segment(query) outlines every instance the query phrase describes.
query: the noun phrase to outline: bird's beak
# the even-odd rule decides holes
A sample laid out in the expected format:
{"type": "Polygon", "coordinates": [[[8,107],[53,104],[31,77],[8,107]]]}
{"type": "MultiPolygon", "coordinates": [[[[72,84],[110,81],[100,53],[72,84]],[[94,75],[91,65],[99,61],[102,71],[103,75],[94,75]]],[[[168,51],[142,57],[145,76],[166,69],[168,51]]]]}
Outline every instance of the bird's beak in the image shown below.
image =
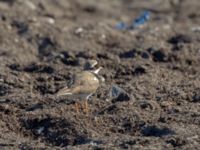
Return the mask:
{"type": "Polygon", "coordinates": [[[95,72],[93,73],[98,74],[101,69],[103,69],[103,67],[99,67],[99,68],[91,72],[95,72]]]}

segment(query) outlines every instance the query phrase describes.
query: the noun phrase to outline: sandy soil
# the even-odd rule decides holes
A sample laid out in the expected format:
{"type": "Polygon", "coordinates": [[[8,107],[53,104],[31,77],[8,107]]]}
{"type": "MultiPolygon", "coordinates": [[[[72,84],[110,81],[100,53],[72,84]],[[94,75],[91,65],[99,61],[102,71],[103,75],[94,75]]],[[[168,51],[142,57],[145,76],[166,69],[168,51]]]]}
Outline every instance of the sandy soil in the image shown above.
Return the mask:
{"type": "Polygon", "coordinates": [[[150,150],[157,149],[200,149],[200,38],[200,5],[199,0],[150,0],[100,0],[32,0],[28,1],[20,0],[13,0],[5,1],[1,0],[0,5],[0,125],[0,149],[19,149],[26,150],[39,149],[90,149],[94,150],[113,149],[146,149],[150,150]],[[55,93],[70,82],[72,75],[82,70],[84,62],[89,59],[96,59],[104,69],[100,74],[106,79],[89,102],[90,108],[89,114],[74,111],[74,105],[65,97],[55,98],[55,93]],[[140,15],[143,10],[149,10],[152,18],[140,28],[122,31],[115,28],[116,23],[120,21],[131,23],[133,19],[140,15]],[[111,85],[117,85],[127,92],[129,99],[114,100],[109,98],[109,93],[111,85]]]}

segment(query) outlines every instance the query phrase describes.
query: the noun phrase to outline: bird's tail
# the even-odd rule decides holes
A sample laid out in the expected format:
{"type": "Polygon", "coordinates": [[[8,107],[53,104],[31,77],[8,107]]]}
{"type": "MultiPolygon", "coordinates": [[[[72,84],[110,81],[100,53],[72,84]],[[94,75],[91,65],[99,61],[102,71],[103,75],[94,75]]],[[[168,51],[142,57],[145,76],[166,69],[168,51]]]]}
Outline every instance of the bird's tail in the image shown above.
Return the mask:
{"type": "Polygon", "coordinates": [[[66,87],[62,89],[57,92],[56,96],[61,96],[68,95],[72,95],[71,90],[67,87],[66,87]]]}

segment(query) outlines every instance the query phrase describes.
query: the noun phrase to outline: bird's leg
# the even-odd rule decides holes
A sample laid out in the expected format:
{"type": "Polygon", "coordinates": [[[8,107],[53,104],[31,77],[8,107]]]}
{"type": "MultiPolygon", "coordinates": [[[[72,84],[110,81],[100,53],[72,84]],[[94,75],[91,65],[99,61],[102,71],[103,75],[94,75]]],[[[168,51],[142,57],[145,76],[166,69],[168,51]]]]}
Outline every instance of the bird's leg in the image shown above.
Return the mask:
{"type": "Polygon", "coordinates": [[[79,111],[80,108],[78,103],[76,101],[75,103],[75,108],[78,113],[79,111]]]}
{"type": "Polygon", "coordinates": [[[84,103],[84,108],[85,106],[84,111],[86,113],[90,112],[89,111],[88,102],[87,98],[84,103]]]}

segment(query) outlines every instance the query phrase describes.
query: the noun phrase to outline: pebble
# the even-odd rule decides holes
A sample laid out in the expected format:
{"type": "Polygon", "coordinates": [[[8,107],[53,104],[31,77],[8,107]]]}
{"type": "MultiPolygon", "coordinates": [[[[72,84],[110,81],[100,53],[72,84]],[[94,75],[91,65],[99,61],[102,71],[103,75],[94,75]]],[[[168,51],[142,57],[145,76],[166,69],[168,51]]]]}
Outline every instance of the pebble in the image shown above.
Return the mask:
{"type": "Polygon", "coordinates": [[[185,43],[191,43],[192,42],[192,38],[190,36],[183,34],[179,34],[177,35],[172,37],[167,41],[171,44],[185,43]]]}
{"type": "Polygon", "coordinates": [[[192,99],[193,99],[193,102],[200,102],[200,92],[196,94],[195,94],[192,99]]]}
{"type": "Polygon", "coordinates": [[[122,22],[118,22],[116,25],[116,29],[123,30],[127,29],[128,27],[128,25],[126,23],[122,22]]]}
{"type": "Polygon", "coordinates": [[[75,30],[75,34],[80,34],[85,30],[81,27],[80,27],[75,30]]]}
{"type": "Polygon", "coordinates": [[[150,18],[150,12],[148,11],[144,11],[139,17],[134,20],[131,27],[133,28],[133,29],[138,27],[146,23],[150,18]]]}
{"type": "Polygon", "coordinates": [[[47,17],[46,20],[49,24],[55,24],[55,19],[51,18],[52,17],[47,17]]]}
{"type": "Polygon", "coordinates": [[[25,0],[21,1],[24,2],[30,9],[35,10],[36,10],[37,6],[36,8],[35,4],[28,0],[23,1],[25,0]]]}
{"type": "Polygon", "coordinates": [[[142,128],[142,134],[145,136],[149,136],[160,137],[170,135],[172,135],[176,133],[172,130],[166,127],[162,128],[157,127],[153,125],[154,126],[147,126],[142,128]]]}
{"type": "Polygon", "coordinates": [[[137,51],[134,49],[127,51],[120,54],[119,57],[122,58],[133,58],[137,56],[137,51]]]}
{"type": "Polygon", "coordinates": [[[135,19],[133,21],[131,25],[129,25],[123,22],[118,22],[116,25],[116,29],[120,30],[133,29],[137,28],[146,23],[150,18],[150,12],[148,11],[143,11],[142,14],[135,19]]]}
{"type": "Polygon", "coordinates": [[[136,75],[141,75],[146,73],[146,68],[143,66],[137,66],[134,70],[133,74],[136,75]]]}
{"type": "Polygon", "coordinates": [[[87,70],[93,69],[98,63],[97,61],[92,59],[93,60],[87,60],[84,66],[84,69],[87,70]]]}
{"type": "Polygon", "coordinates": [[[130,98],[126,91],[125,90],[121,88],[116,85],[112,85],[109,95],[110,95],[110,98],[112,98],[112,102],[121,101],[125,101],[130,100],[130,98]]]}
{"type": "Polygon", "coordinates": [[[34,111],[38,109],[42,109],[43,107],[44,106],[40,103],[38,103],[33,105],[29,108],[25,110],[28,111],[34,111]]]}
{"type": "Polygon", "coordinates": [[[200,32],[200,26],[195,26],[197,27],[193,27],[192,26],[191,31],[196,32],[200,32]]]}
{"type": "Polygon", "coordinates": [[[142,52],[141,55],[142,58],[145,59],[149,59],[150,57],[148,53],[146,52],[142,52]]]}
{"type": "Polygon", "coordinates": [[[159,62],[163,62],[167,61],[167,57],[164,51],[162,50],[156,50],[156,51],[152,53],[153,56],[153,60],[159,62]]]}
{"type": "Polygon", "coordinates": [[[45,129],[44,127],[39,127],[36,131],[38,135],[41,135],[45,129]]]}
{"type": "Polygon", "coordinates": [[[9,103],[11,101],[8,99],[0,99],[0,104],[5,103],[9,103]]]}

